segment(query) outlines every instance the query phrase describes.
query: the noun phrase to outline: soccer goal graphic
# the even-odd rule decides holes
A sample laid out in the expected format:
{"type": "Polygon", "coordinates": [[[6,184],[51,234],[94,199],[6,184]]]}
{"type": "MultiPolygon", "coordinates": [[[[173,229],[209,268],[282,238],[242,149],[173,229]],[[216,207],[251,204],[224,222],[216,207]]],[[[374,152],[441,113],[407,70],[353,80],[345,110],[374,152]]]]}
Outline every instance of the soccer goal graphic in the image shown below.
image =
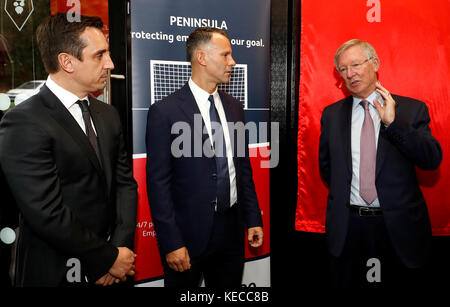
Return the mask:
{"type": "MultiPolygon", "coordinates": [[[[150,60],[151,104],[152,104],[164,98],[184,86],[191,75],[191,67],[189,62],[181,61],[174,61],[150,60]]],[[[220,84],[219,89],[229,94],[240,101],[246,110],[248,107],[247,78],[247,64],[238,64],[233,67],[229,84],[220,84]]]]}

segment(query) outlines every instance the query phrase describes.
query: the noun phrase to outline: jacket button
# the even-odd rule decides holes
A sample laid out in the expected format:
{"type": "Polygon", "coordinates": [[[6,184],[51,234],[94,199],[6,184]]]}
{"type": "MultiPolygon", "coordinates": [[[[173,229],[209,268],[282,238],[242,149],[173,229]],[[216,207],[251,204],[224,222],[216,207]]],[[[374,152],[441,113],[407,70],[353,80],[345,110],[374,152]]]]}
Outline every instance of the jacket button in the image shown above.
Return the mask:
{"type": "Polygon", "coordinates": [[[213,172],[212,177],[215,181],[217,178],[217,174],[215,173],[214,174],[213,172]]]}

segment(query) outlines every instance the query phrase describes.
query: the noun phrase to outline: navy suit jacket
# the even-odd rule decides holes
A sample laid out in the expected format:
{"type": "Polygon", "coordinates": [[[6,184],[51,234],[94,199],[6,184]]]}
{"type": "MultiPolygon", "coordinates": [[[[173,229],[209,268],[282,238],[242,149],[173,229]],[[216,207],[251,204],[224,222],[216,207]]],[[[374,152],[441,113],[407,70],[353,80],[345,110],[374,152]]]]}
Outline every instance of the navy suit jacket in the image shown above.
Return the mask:
{"type": "MultiPolygon", "coordinates": [[[[147,190],[151,213],[154,222],[161,254],[164,255],[179,248],[186,246],[191,256],[197,256],[205,250],[211,234],[213,224],[214,208],[213,202],[216,198],[216,167],[215,158],[206,156],[203,152],[203,144],[209,144],[209,140],[200,111],[187,82],[181,89],[151,106],[148,113],[146,142],[147,146],[147,190]],[[178,157],[173,156],[171,149],[173,144],[191,154],[178,157]],[[170,131],[175,123],[180,124],[186,129],[170,131]],[[201,141],[200,155],[198,155],[198,145],[201,141]],[[184,138],[186,142],[180,144],[180,138],[184,138]]],[[[238,149],[235,145],[233,159],[236,172],[237,193],[238,198],[237,203],[240,219],[239,227],[242,227],[242,246],[244,246],[244,224],[248,227],[262,226],[261,213],[256,196],[248,152],[248,140],[246,136],[245,143],[245,157],[238,157],[236,153],[238,149]]],[[[226,93],[219,91],[220,96],[228,123],[245,122],[243,109],[241,103],[226,93]]]]}
{"type": "MultiPolygon", "coordinates": [[[[376,176],[375,183],[380,204],[391,241],[400,259],[409,267],[419,267],[423,265],[428,255],[431,236],[431,226],[425,201],[419,186],[414,166],[427,170],[437,169],[442,159],[442,151],[438,142],[431,134],[429,126],[430,119],[426,105],[422,102],[410,98],[392,95],[396,102],[394,122],[387,128],[382,124],[380,129],[377,148],[376,165],[376,176]]],[[[343,249],[347,233],[349,217],[350,188],[352,176],[351,136],[352,98],[350,96],[325,108],[322,114],[321,123],[322,127],[319,144],[319,166],[322,177],[329,187],[326,218],[326,231],[330,253],[335,256],[339,256],[343,249]]]]}

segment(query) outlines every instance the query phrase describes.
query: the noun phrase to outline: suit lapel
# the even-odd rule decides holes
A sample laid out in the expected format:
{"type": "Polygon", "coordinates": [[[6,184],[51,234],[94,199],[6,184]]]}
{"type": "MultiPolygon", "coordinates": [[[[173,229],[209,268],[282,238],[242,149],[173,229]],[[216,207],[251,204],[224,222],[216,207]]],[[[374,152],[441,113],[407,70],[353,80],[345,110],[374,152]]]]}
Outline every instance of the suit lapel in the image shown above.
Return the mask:
{"type": "Polygon", "coordinates": [[[73,117],[67,109],[51,91],[44,85],[41,90],[39,94],[43,99],[45,103],[50,110],[49,113],[52,118],[69,134],[78,145],[82,151],[86,153],[86,157],[91,161],[96,170],[100,173],[103,173],[97,157],[94,150],[85,134],[73,117]]]}
{"type": "MultiPolygon", "coordinates": [[[[237,113],[236,115],[232,106],[232,102],[229,100],[227,96],[223,95],[223,92],[219,91],[219,95],[221,100],[225,115],[228,129],[229,133],[232,151],[234,159],[235,160],[237,156],[237,152],[238,148],[236,148],[237,144],[240,144],[240,141],[236,138],[238,137],[236,129],[233,129],[233,128],[230,123],[231,123],[235,124],[239,119],[237,113]]],[[[234,161],[235,165],[238,162],[234,161]]],[[[242,123],[245,125],[245,122],[242,123]]]]}
{"type": "Polygon", "coordinates": [[[106,121],[104,120],[100,111],[99,104],[102,103],[90,98],[89,97],[90,104],[90,108],[92,120],[94,124],[97,135],[97,138],[99,146],[100,153],[102,161],[103,169],[106,179],[108,188],[108,192],[110,190],[112,179],[112,171],[109,165],[112,165],[109,152],[110,144],[108,143],[108,139],[106,135],[107,128],[106,126],[106,121]]]}
{"type": "Polygon", "coordinates": [[[352,96],[350,96],[343,102],[343,113],[342,128],[343,136],[342,140],[343,144],[342,144],[345,151],[344,155],[346,158],[346,163],[348,171],[351,176],[352,172],[352,167],[351,144],[351,131],[352,109],[353,104],[352,101],[352,96]]]}
{"type": "Polygon", "coordinates": [[[178,99],[181,101],[178,105],[188,119],[188,122],[191,127],[194,127],[194,132],[201,136],[202,140],[202,146],[209,137],[207,133],[203,133],[203,129],[206,132],[205,124],[199,108],[191,91],[187,82],[180,90],[178,93],[178,99]],[[196,113],[202,121],[195,122],[194,116],[196,113]]]}
{"type": "MultiPolygon", "coordinates": [[[[381,121],[380,123],[380,129],[378,139],[377,149],[376,162],[376,170],[375,177],[377,177],[380,171],[385,160],[389,153],[390,143],[387,139],[385,132],[386,128],[385,128],[383,123],[381,121]]],[[[398,115],[399,110],[398,106],[398,103],[397,102],[395,108],[396,118],[398,115]]],[[[398,101],[398,98],[397,100],[394,94],[393,96],[394,100],[398,101]]]]}
{"type": "Polygon", "coordinates": [[[222,104],[226,118],[226,121],[229,122],[236,122],[237,120],[232,107],[231,103],[227,98],[221,91],[219,91],[219,95],[221,99],[222,104]]]}

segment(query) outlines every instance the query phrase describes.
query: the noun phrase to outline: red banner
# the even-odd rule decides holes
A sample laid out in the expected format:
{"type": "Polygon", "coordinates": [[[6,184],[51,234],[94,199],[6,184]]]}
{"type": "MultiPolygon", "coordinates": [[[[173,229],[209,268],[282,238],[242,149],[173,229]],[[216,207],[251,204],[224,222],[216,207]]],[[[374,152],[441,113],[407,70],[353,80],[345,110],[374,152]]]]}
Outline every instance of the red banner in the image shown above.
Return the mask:
{"type": "Polygon", "coordinates": [[[109,28],[108,5],[108,1],[100,0],[78,0],[74,1],[60,0],[51,0],[51,14],[53,15],[57,13],[65,13],[67,12],[73,16],[76,14],[91,16],[97,16],[101,18],[104,25],[103,32],[108,40],[109,36],[109,28]]]}
{"type": "Polygon", "coordinates": [[[430,127],[433,135],[439,140],[443,150],[443,162],[436,171],[417,171],[420,184],[428,206],[432,227],[433,235],[450,235],[450,162],[446,155],[450,150],[450,132],[448,132],[450,113],[448,106],[450,99],[450,24],[448,20],[450,9],[450,0],[438,0],[427,2],[420,0],[375,0],[343,1],[318,0],[301,2],[301,27],[298,148],[298,197],[296,217],[296,229],[301,231],[324,232],[326,205],[328,191],[320,176],[318,165],[318,153],[321,115],[323,108],[349,95],[335,70],[333,60],[335,51],[343,43],[354,38],[365,40],[372,44],[376,50],[381,63],[378,75],[381,84],[392,93],[417,99],[425,102],[428,107],[431,119],[430,127]]]}

